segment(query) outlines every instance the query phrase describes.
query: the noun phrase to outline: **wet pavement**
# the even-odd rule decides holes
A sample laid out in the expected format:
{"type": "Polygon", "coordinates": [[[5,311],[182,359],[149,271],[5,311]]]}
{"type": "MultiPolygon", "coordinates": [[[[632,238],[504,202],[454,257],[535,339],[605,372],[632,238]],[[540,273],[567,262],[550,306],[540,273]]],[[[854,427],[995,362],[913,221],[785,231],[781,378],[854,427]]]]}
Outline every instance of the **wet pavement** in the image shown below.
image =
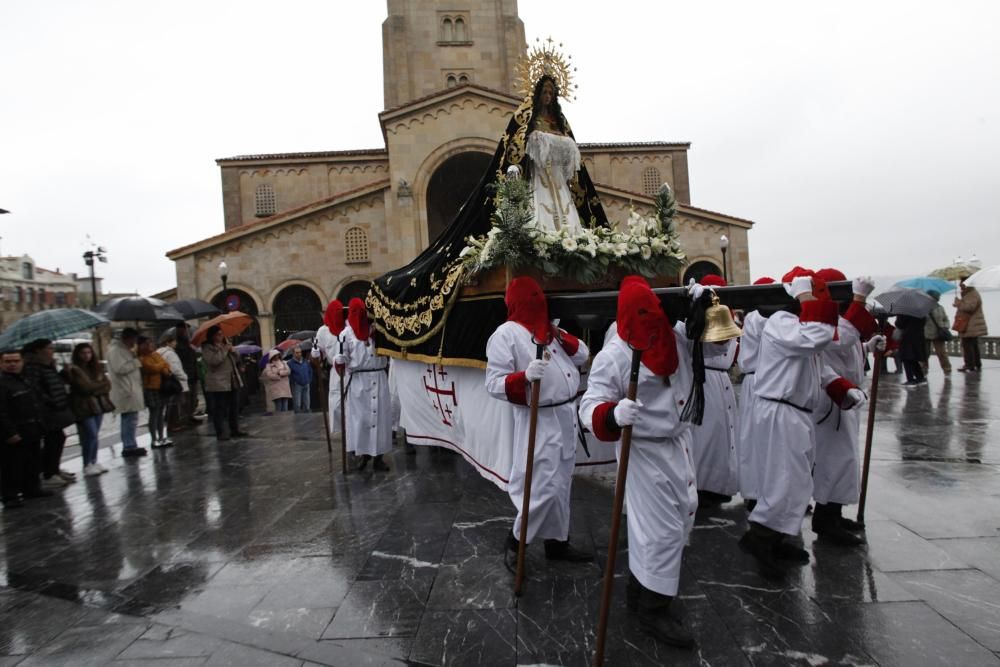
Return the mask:
{"type": "MultiPolygon", "coordinates": [[[[184,665],[441,665],[588,664],[591,658],[611,502],[608,478],[578,477],[573,484],[572,542],[598,553],[598,564],[548,564],[538,547],[530,548],[525,596],[515,601],[501,558],[502,540],[515,511],[506,496],[450,452],[424,448],[411,457],[398,446],[390,458],[391,472],[341,475],[339,454],[328,455],[319,414],[248,417],[249,438],[223,443],[196,431],[179,434],[176,447],[127,462],[100,451],[110,474],[83,480],[19,510],[0,512],[0,666],[45,664],[184,665]]],[[[870,665],[1000,665],[1000,387],[1000,362],[986,361],[982,374],[944,377],[932,368],[929,385],[907,390],[895,374],[882,381],[869,498],[867,548],[845,549],[814,541],[806,521],[803,538],[813,560],[780,585],[763,580],[735,544],[746,525],[739,501],[700,514],[684,562],[681,599],[699,646],[691,653],[661,646],[640,633],[624,605],[623,578],[616,590],[606,663],[612,665],[870,665]]],[[[619,554],[619,573],[625,573],[627,555],[619,554]]]]}

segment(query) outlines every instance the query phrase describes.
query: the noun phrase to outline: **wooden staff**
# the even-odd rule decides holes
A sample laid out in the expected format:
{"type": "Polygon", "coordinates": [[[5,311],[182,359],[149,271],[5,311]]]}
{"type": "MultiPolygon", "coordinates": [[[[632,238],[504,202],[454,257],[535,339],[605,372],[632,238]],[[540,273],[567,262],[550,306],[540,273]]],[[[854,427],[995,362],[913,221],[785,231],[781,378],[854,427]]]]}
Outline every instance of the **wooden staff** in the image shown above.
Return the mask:
{"type": "MultiPolygon", "coordinates": [[[[594,660],[595,667],[601,667],[603,663],[607,629],[613,588],[616,557],[624,499],[632,433],[632,425],[627,425],[622,428],[621,443],[607,559],[604,573],[599,621],[596,634],[596,644],[594,660]]],[[[636,400],[639,371],[642,351],[633,347],[629,383],[626,396],[629,400],[636,400]]]]}
{"type": "MultiPolygon", "coordinates": [[[[337,373],[339,377],[340,395],[340,414],[341,436],[342,474],[347,475],[346,426],[345,393],[344,375],[336,367],[334,363],[334,369],[337,373]]],[[[343,341],[338,335],[339,347],[339,353],[343,355],[343,341]]]]}
{"type": "MultiPolygon", "coordinates": [[[[514,592],[517,597],[522,595],[527,534],[529,518],[531,487],[532,481],[537,423],[540,394],[540,380],[536,380],[531,383],[530,413],[529,424],[528,443],[521,513],[521,519],[515,580],[514,592]]],[[[542,359],[545,345],[536,342],[536,360],[542,359]]]]}
{"type": "Polygon", "coordinates": [[[328,394],[329,384],[329,378],[328,373],[324,383],[323,370],[323,364],[321,359],[315,358],[313,365],[319,377],[319,390],[322,394],[321,399],[323,410],[324,427],[326,438],[328,453],[332,453],[332,445],[329,427],[329,398],[328,394]]]}
{"type": "Polygon", "coordinates": [[[869,475],[874,426],[881,365],[885,356],[884,352],[876,350],[873,356],[873,366],[870,393],[864,456],[860,498],[858,508],[856,521],[863,526],[869,475]]]}

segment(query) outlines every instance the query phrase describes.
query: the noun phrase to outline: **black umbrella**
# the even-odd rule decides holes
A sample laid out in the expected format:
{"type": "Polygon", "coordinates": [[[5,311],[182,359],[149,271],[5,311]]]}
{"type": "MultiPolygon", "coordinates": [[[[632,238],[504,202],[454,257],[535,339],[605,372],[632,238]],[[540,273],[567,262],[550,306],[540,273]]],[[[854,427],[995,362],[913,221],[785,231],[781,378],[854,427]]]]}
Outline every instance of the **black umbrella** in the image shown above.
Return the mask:
{"type": "Polygon", "coordinates": [[[147,297],[136,296],[134,297],[116,297],[103,302],[97,307],[96,311],[113,321],[184,321],[185,317],[168,303],[158,299],[147,297]]]}
{"type": "Polygon", "coordinates": [[[286,339],[304,340],[308,340],[314,338],[316,334],[316,330],[303,330],[290,334],[286,339]]]}
{"type": "Polygon", "coordinates": [[[897,288],[878,294],[873,298],[887,309],[889,316],[898,315],[906,315],[918,318],[925,318],[936,305],[937,301],[921,290],[909,288],[897,288]]]}
{"type": "Polygon", "coordinates": [[[205,317],[213,317],[222,313],[220,310],[208,302],[194,298],[188,298],[179,300],[169,304],[179,312],[188,320],[197,319],[205,317]]]}

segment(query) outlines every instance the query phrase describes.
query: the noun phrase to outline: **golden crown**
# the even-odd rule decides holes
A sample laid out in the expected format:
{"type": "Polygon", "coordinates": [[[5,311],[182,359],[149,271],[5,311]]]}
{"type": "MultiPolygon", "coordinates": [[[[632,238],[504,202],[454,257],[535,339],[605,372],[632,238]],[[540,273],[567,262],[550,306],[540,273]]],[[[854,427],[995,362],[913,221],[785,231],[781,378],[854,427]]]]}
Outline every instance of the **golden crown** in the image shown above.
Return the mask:
{"type": "Polygon", "coordinates": [[[567,99],[575,99],[575,93],[576,85],[572,83],[573,73],[577,69],[571,64],[572,56],[568,55],[564,56],[558,49],[562,48],[562,43],[556,44],[550,36],[544,42],[536,38],[536,44],[528,49],[527,54],[518,61],[516,72],[518,85],[523,97],[530,97],[533,93],[536,82],[544,75],[548,75],[554,79],[560,96],[567,99]]]}

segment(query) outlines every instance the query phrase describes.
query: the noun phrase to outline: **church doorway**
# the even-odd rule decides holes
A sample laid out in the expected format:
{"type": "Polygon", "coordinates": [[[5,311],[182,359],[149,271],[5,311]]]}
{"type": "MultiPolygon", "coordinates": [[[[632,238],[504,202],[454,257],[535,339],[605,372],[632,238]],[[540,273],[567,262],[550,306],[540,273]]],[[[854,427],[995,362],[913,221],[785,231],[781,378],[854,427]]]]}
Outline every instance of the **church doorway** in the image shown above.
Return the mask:
{"type": "Polygon", "coordinates": [[[684,273],[682,285],[687,285],[691,278],[700,283],[701,279],[706,275],[711,274],[722,276],[722,269],[717,265],[709,261],[697,261],[687,268],[684,273]]]}
{"type": "Polygon", "coordinates": [[[320,298],[311,288],[301,285],[291,285],[281,290],[275,298],[273,307],[274,315],[274,341],[279,342],[286,340],[290,334],[304,330],[317,330],[322,324],[323,305],[320,298]]]}
{"type": "Polygon", "coordinates": [[[344,285],[337,294],[337,298],[346,308],[352,298],[359,298],[363,301],[366,299],[371,283],[363,280],[356,280],[344,285]]]}
{"type": "Polygon", "coordinates": [[[257,302],[249,294],[242,290],[230,288],[216,294],[211,301],[212,305],[224,313],[238,311],[249,315],[254,319],[250,327],[234,338],[234,342],[251,341],[255,344],[259,345],[261,341],[257,302]]]}
{"type": "Polygon", "coordinates": [[[429,181],[426,198],[428,230],[428,246],[436,240],[452,221],[465,201],[479,183],[491,161],[491,155],[476,151],[468,151],[453,156],[444,161],[435,171],[429,181]]]}

